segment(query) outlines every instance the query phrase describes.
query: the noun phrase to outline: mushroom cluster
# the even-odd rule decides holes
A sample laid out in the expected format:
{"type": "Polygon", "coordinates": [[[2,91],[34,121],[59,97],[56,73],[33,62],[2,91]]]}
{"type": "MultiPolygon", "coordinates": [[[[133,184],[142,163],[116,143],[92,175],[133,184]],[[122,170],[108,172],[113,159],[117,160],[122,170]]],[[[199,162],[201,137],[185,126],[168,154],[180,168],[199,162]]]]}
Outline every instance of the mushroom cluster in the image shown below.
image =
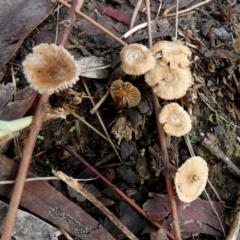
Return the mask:
{"type": "Polygon", "coordinates": [[[41,93],[51,94],[72,86],[78,80],[79,72],[78,68],[75,62],[73,57],[64,47],[53,44],[41,44],[33,48],[33,53],[29,54],[26,58],[22,64],[25,76],[30,84],[30,86],[41,93]]]}
{"type": "Polygon", "coordinates": [[[182,45],[178,43],[165,41],[162,41],[155,44],[149,51],[154,55],[161,54],[162,58],[156,61],[155,67],[149,71],[145,75],[145,80],[148,85],[152,87],[157,96],[167,100],[179,99],[185,95],[188,89],[193,83],[191,73],[189,67],[190,62],[188,58],[191,56],[191,52],[188,47],[182,45]]]}
{"type": "Polygon", "coordinates": [[[188,203],[193,201],[198,197],[200,196],[206,185],[208,177],[208,169],[206,161],[200,157],[193,157],[189,159],[178,169],[178,170],[175,176],[175,185],[177,194],[180,200],[188,203]]]}

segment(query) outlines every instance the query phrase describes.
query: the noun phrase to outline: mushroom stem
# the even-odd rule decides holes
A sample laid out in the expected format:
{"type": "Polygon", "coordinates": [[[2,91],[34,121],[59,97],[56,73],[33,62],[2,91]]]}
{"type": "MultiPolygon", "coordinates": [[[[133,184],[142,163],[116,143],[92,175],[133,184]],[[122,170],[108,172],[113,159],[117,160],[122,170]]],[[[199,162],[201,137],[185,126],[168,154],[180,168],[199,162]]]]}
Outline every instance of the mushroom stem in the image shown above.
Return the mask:
{"type": "MultiPolygon", "coordinates": [[[[9,207],[5,221],[4,226],[2,233],[1,240],[10,240],[15,221],[18,208],[21,198],[24,187],[25,181],[29,167],[32,155],[37,138],[37,136],[41,129],[43,121],[45,117],[46,113],[46,106],[49,100],[49,94],[43,94],[40,99],[38,105],[32,124],[30,131],[25,143],[23,151],[22,158],[16,179],[16,183],[15,183],[9,207]]],[[[64,31],[60,40],[62,47],[66,42],[70,33],[69,31],[64,31]]],[[[77,0],[72,0],[72,8],[75,10],[77,0]]],[[[70,22],[73,26],[73,18],[74,14],[70,15],[72,18],[70,22]]]]}

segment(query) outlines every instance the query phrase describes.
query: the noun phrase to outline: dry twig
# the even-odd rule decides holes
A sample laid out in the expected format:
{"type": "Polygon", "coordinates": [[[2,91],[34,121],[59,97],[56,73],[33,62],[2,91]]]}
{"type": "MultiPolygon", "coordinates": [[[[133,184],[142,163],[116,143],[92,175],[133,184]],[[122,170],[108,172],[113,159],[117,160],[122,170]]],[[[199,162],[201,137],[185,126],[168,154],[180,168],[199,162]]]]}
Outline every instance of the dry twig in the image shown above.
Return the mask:
{"type": "Polygon", "coordinates": [[[157,222],[150,219],[146,213],[146,211],[145,213],[141,207],[140,207],[132,200],[126,195],[118,188],[114,185],[107,179],[102,175],[93,167],[87,162],[79,155],[76,152],[73,148],[72,146],[66,146],[63,148],[67,151],[79,161],[86,167],[90,170],[96,175],[97,175],[100,180],[101,180],[107,185],[111,187],[129,204],[144,217],[147,219],[156,227],[163,230],[167,235],[169,238],[170,239],[175,239],[174,236],[165,229],[157,222]]]}
{"type": "Polygon", "coordinates": [[[62,172],[58,170],[57,175],[57,176],[67,184],[70,186],[85,197],[107,216],[115,225],[116,226],[130,239],[135,240],[139,239],[138,238],[122,224],[120,220],[116,218],[116,216],[111,212],[94,196],[88,191],[84,188],[76,181],[70,177],[69,177],[62,172]]]}

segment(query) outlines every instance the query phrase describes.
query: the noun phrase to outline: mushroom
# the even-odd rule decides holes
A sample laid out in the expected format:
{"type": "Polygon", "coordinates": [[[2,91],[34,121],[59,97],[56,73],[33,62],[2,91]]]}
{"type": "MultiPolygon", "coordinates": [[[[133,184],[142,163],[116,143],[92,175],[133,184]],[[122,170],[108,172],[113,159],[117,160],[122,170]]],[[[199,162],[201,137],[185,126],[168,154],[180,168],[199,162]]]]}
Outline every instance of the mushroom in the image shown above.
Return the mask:
{"type": "Polygon", "coordinates": [[[117,80],[113,82],[110,88],[110,93],[115,102],[117,106],[118,107],[122,107],[126,106],[130,108],[135,106],[140,102],[141,98],[141,94],[139,90],[129,82],[124,82],[121,80],[117,80]]]}
{"type": "Polygon", "coordinates": [[[33,48],[33,53],[29,54],[26,58],[23,63],[23,67],[24,73],[31,87],[38,91],[42,93],[52,94],[53,92],[57,92],[72,86],[78,80],[79,72],[76,64],[72,55],[65,49],[61,46],[58,46],[54,44],[41,44],[33,48]]]}
{"type": "Polygon", "coordinates": [[[174,69],[179,67],[181,68],[185,68],[189,66],[190,62],[188,58],[189,57],[191,57],[191,52],[189,48],[185,46],[178,43],[166,41],[160,41],[155,44],[150,50],[150,52],[154,55],[155,55],[160,52],[162,54],[162,58],[161,63],[170,67],[170,69],[174,69]]]}
{"type": "Polygon", "coordinates": [[[190,132],[192,126],[191,125],[191,120],[189,115],[179,104],[175,103],[171,103],[166,105],[165,105],[159,115],[159,122],[164,125],[163,126],[165,132],[170,135],[178,137],[182,136],[190,132]]]}
{"type": "Polygon", "coordinates": [[[161,61],[158,60],[154,68],[150,71],[145,74],[145,81],[146,81],[148,85],[152,87],[154,92],[158,95],[157,96],[167,100],[179,99],[185,95],[188,89],[193,83],[193,81],[191,73],[189,69],[190,68],[178,68],[172,69],[167,65],[163,65],[162,66],[161,61]]]}
{"type": "Polygon", "coordinates": [[[121,65],[121,69],[126,73],[130,75],[138,76],[144,74],[150,70],[155,66],[155,59],[148,48],[140,44],[131,44],[126,46],[122,49],[120,53],[121,65]]]}
{"type": "Polygon", "coordinates": [[[208,176],[208,169],[206,161],[200,157],[196,156],[198,157],[193,157],[189,159],[180,167],[176,173],[175,178],[175,185],[177,194],[180,200],[188,203],[193,201],[194,200],[201,194],[205,187],[207,182],[208,176]]]}

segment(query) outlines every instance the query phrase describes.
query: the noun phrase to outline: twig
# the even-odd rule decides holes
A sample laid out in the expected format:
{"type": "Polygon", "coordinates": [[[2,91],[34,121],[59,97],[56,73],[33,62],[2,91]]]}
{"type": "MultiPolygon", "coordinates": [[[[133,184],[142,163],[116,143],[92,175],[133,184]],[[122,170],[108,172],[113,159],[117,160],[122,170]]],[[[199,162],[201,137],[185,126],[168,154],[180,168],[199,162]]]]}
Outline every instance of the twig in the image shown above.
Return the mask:
{"type": "MultiPolygon", "coordinates": [[[[57,177],[36,177],[34,178],[27,178],[26,177],[25,182],[38,181],[54,180],[59,180],[59,178],[57,177]]],[[[14,184],[17,181],[13,180],[3,180],[5,181],[0,181],[0,185],[14,184]]],[[[97,178],[85,179],[73,179],[76,181],[90,181],[95,180],[98,178],[96,177],[97,178]]]]}
{"type": "MultiPolygon", "coordinates": [[[[97,27],[105,33],[121,44],[121,45],[126,46],[127,44],[108,30],[89,17],[83,13],[77,10],[75,12],[83,18],[85,19],[97,27]]],[[[69,8],[70,8],[70,5],[63,0],[58,0],[58,2],[59,2],[65,6],[69,8]]]]}
{"type": "Polygon", "coordinates": [[[88,191],[84,188],[76,181],[70,177],[69,177],[62,172],[58,170],[57,175],[58,177],[74,189],[81,194],[92,203],[108,217],[113,223],[116,226],[130,239],[136,240],[138,239],[127,227],[123,225],[119,219],[117,219],[115,215],[111,212],[94,196],[88,191]]]}
{"type": "MultiPolygon", "coordinates": [[[[120,161],[122,162],[122,160],[116,148],[115,147],[114,143],[113,143],[107,130],[103,121],[102,120],[102,119],[98,111],[98,110],[95,112],[98,119],[102,127],[109,142],[113,148],[120,161]]],[[[83,79],[82,82],[88,95],[91,97],[91,94],[89,90],[87,85],[83,79]]],[[[95,104],[93,99],[91,98],[90,100],[93,106],[94,108],[95,106],[95,104]]]]}
{"type": "MultiPolygon", "coordinates": [[[[100,132],[86,121],[81,117],[70,109],[69,107],[64,104],[63,103],[63,108],[69,111],[69,113],[73,115],[73,116],[79,120],[91,129],[100,136],[107,141],[109,141],[107,137],[106,137],[100,132]]],[[[115,147],[119,148],[116,146],[115,146],[115,147]]]]}
{"type": "MultiPolygon", "coordinates": [[[[151,90],[152,92],[154,107],[159,136],[160,143],[161,147],[163,163],[164,174],[167,187],[167,190],[169,198],[171,209],[171,213],[174,220],[173,223],[173,229],[176,240],[182,240],[180,231],[179,222],[177,211],[177,207],[173,188],[173,181],[171,177],[170,170],[168,153],[166,141],[165,133],[163,129],[163,125],[159,123],[159,114],[161,109],[157,95],[154,93],[153,88],[151,90]]],[[[150,5],[149,0],[146,0],[147,13],[148,17],[147,18],[148,24],[149,46],[151,49],[152,45],[152,39],[151,28],[150,5]]]]}
{"type": "Polygon", "coordinates": [[[160,0],[159,6],[158,9],[156,16],[156,20],[157,19],[160,13],[162,6],[162,0],[160,0]]]}
{"type": "Polygon", "coordinates": [[[240,225],[240,199],[239,197],[236,204],[236,208],[237,212],[236,212],[232,223],[226,239],[227,240],[236,240],[239,233],[240,225]]]}
{"type": "Polygon", "coordinates": [[[107,98],[110,92],[108,89],[105,94],[103,95],[105,96],[102,96],[98,103],[90,110],[90,113],[93,114],[96,112],[101,105],[107,98]]]}
{"type": "Polygon", "coordinates": [[[136,18],[137,14],[142,3],[142,0],[138,0],[138,1],[134,9],[133,14],[131,19],[130,28],[130,29],[133,28],[136,18]]]}
{"type": "MultiPolygon", "coordinates": [[[[197,8],[208,3],[212,1],[213,0],[206,0],[204,1],[199,3],[189,8],[179,11],[178,14],[180,15],[184,13],[186,13],[192,11],[192,10],[197,8]]],[[[173,17],[177,14],[175,13],[169,14],[169,12],[173,9],[174,9],[175,6],[174,6],[170,8],[165,10],[163,14],[166,17],[173,17]]]]}
{"type": "MultiPolygon", "coordinates": [[[[16,182],[14,186],[12,195],[2,233],[1,240],[11,240],[11,234],[13,229],[16,216],[21,197],[23,190],[25,181],[29,167],[37,137],[41,129],[42,124],[46,114],[45,108],[48,103],[49,99],[49,94],[43,94],[40,99],[38,105],[31,127],[28,137],[26,139],[23,151],[22,158],[16,179],[16,182]]],[[[63,31],[60,42],[64,47],[65,43],[63,39],[67,42],[68,35],[66,35],[70,33],[67,29],[63,29],[63,31]]],[[[72,26],[73,21],[74,10],[69,17],[72,26]]],[[[74,7],[76,0],[71,1],[74,7]]]]}
{"type": "Polygon", "coordinates": [[[175,239],[174,236],[161,226],[158,222],[151,220],[145,212],[132,200],[126,195],[118,188],[114,185],[107,179],[102,175],[93,167],[85,160],[78,154],[76,152],[73,148],[73,147],[68,145],[63,148],[70,153],[72,155],[86,167],[90,170],[96,175],[97,175],[100,180],[101,180],[107,185],[111,187],[128,203],[137,211],[144,217],[147,219],[156,227],[163,230],[167,235],[170,239],[175,239]]]}
{"type": "Polygon", "coordinates": [[[231,172],[235,174],[239,179],[240,177],[240,171],[238,167],[227,157],[217,145],[209,140],[210,139],[204,138],[203,142],[201,144],[205,147],[214,155],[225,163],[231,172]]]}
{"type": "Polygon", "coordinates": [[[178,24],[179,10],[179,0],[176,0],[176,11],[175,26],[175,41],[177,41],[178,31],[178,24]]]}

